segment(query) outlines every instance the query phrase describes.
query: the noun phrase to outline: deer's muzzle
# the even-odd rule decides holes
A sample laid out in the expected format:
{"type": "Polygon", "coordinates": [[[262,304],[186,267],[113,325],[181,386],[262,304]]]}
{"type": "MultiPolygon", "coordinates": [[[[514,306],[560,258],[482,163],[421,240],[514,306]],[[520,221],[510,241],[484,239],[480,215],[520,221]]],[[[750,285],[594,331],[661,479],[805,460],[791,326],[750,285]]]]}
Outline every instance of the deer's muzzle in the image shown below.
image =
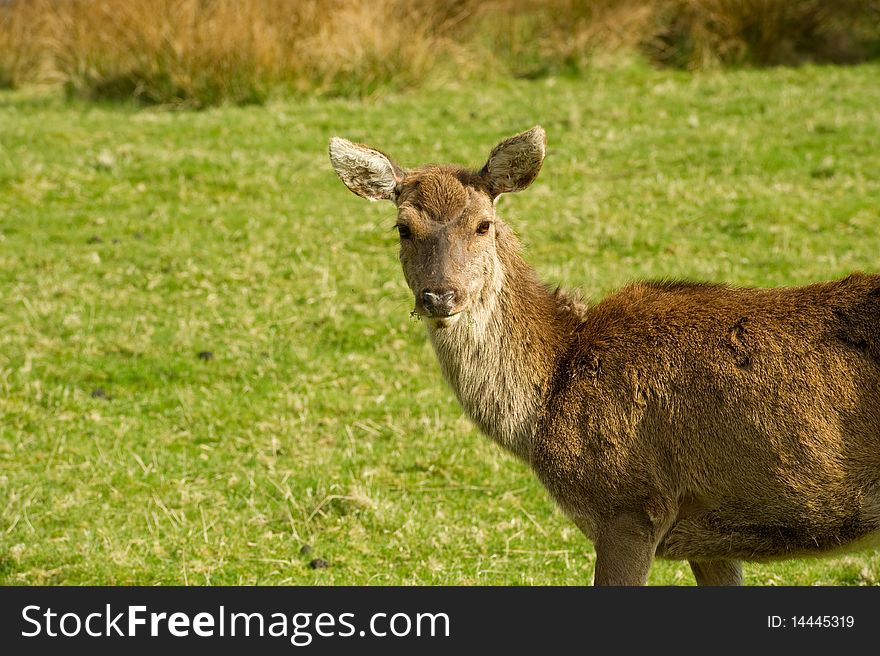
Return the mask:
{"type": "Polygon", "coordinates": [[[421,304],[428,316],[437,317],[447,317],[456,313],[455,309],[458,301],[455,290],[446,288],[436,288],[421,290],[420,297],[421,304]]]}

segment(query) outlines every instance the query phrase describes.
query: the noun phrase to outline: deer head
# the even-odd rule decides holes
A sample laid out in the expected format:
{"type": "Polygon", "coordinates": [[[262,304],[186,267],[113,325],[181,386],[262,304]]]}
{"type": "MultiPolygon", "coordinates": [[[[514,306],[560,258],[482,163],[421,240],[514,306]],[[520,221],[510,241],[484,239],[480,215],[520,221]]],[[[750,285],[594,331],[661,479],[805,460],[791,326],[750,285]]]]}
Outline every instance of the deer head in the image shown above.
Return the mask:
{"type": "Polygon", "coordinates": [[[383,199],[394,202],[398,210],[396,226],[400,239],[400,258],[406,280],[415,297],[415,312],[438,325],[447,325],[498,289],[503,281],[503,272],[498,255],[499,240],[513,239],[512,234],[495,214],[495,202],[500,194],[518,191],[528,187],[538,174],[544,158],[546,137],[543,128],[537,127],[504,140],[492,150],[484,166],[478,172],[457,167],[428,165],[408,172],[379,150],[336,137],[330,140],[330,159],[340,179],[352,192],[371,201],[383,199]]]}

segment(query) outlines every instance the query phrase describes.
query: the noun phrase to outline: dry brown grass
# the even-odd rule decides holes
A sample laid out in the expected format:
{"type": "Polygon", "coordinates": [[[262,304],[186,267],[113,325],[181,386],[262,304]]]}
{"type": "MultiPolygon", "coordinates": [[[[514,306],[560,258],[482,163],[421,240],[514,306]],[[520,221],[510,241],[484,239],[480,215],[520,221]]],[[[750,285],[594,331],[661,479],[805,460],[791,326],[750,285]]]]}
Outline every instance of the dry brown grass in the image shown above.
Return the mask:
{"type": "Polygon", "coordinates": [[[852,63],[878,55],[880,51],[880,1],[874,0],[638,0],[496,0],[483,6],[499,19],[493,22],[495,47],[509,63],[534,67],[535,72],[562,67],[577,68],[590,61],[596,52],[638,50],[656,63],[697,70],[723,65],[789,65],[807,62],[852,63]]]}
{"type": "Polygon", "coordinates": [[[39,78],[61,79],[70,93],[88,98],[134,98],[143,102],[195,106],[211,105],[223,101],[242,103],[259,101],[276,88],[323,93],[368,93],[382,86],[403,86],[421,81],[441,56],[452,56],[459,48],[447,35],[459,18],[456,3],[421,3],[390,0],[138,0],[39,0],[14,2],[0,9],[0,44],[8,43],[0,62],[0,74],[7,85],[15,86],[39,78]]]}
{"type": "Polygon", "coordinates": [[[500,66],[516,76],[533,77],[550,72],[576,71],[587,67],[597,53],[611,54],[637,49],[644,36],[653,29],[657,3],[634,0],[490,0],[474,7],[474,13],[469,23],[468,42],[472,45],[482,45],[497,61],[500,66]]]}
{"type": "Polygon", "coordinates": [[[798,64],[806,61],[838,63],[853,63],[875,55],[880,37],[880,2],[875,0],[720,0],[671,0],[662,4],[657,14],[658,28],[644,46],[651,56],[661,62],[696,69],[733,64],[767,65],[798,64]]]}
{"type": "Polygon", "coordinates": [[[56,65],[71,91],[84,96],[133,96],[149,102],[204,105],[226,100],[236,103],[260,101],[273,89],[280,87],[326,93],[368,93],[382,85],[415,83],[427,73],[436,39],[422,27],[415,12],[395,14],[393,0],[350,2],[342,0],[308,0],[297,2],[281,0],[143,0],[137,4],[121,0],[77,0],[57,8],[54,17],[56,65]]]}
{"type": "Polygon", "coordinates": [[[0,85],[15,86],[37,80],[61,81],[71,94],[89,98],[133,98],[143,102],[190,106],[258,102],[277,89],[302,93],[365,95],[387,87],[403,88],[418,84],[440,69],[469,77],[505,72],[524,76],[583,69],[596,54],[638,49],[657,62],[696,69],[714,65],[798,63],[805,60],[854,61],[876,53],[880,37],[880,0],[824,2],[817,0],[493,0],[138,0],[14,0],[0,4],[0,85]]]}
{"type": "Polygon", "coordinates": [[[39,9],[45,9],[45,3],[39,0],[26,5],[20,4],[9,6],[0,5],[0,88],[15,87],[47,76],[48,53],[49,47],[45,40],[47,32],[46,15],[39,9]]]}

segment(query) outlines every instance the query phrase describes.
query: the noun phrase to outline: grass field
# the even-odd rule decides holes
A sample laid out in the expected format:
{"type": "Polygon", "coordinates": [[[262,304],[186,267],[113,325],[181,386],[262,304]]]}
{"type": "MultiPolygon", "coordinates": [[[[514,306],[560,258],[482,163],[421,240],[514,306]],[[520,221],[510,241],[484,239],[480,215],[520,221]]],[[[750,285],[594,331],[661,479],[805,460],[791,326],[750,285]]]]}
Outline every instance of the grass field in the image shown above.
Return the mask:
{"type": "MultiPolygon", "coordinates": [[[[27,90],[0,94],[0,584],[587,584],[592,577],[593,549],[554,507],[528,470],[488,442],[468,423],[443,382],[399,269],[392,205],[365,203],[344,189],[329,166],[325,144],[333,134],[377,145],[407,167],[437,160],[480,165],[499,138],[541,122],[550,137],[544,172],[530,190],[501,200],[500,213],[520,232],[530,260],[548,282],[581,287],[593,300],[634,278],[682,277],[765,286],[800,284],[880,267],[880,66],[784,69],[696,75],[632,65],[592,73],[583,79],[550,78],[427,90],[370,101],[318,100],[182,113],[65,102],[56,95],[27,90]],[[325,559],[330,567],[311,569],[314,558],[325,559]]],[[[745,567],[748,584],[880,584],[880,552],[745,567]]],[[[655,584],[692,584],[687,564],[659,561],[649,579],[655,584]]]]}

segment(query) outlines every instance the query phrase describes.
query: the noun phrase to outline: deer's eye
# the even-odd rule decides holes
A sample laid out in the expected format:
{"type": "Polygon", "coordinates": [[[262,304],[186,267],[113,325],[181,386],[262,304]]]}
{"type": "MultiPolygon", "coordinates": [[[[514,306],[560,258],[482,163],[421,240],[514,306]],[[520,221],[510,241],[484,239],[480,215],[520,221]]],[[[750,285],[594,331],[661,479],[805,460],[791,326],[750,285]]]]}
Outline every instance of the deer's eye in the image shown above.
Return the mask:
{"type": "Polygon", "coordinates": [[[410,239],[412,235],[411,230],[407,225],[402,224],[398,224],[394,227],[396,227],[399,233],[400,239],[410,239]]]}
{"type": "Polygon", "coordinates": [[[476,230],[476,234],[483,235],[488,233],[491,226],[491,221],[482,221],[478,226],[476,230]]]}

